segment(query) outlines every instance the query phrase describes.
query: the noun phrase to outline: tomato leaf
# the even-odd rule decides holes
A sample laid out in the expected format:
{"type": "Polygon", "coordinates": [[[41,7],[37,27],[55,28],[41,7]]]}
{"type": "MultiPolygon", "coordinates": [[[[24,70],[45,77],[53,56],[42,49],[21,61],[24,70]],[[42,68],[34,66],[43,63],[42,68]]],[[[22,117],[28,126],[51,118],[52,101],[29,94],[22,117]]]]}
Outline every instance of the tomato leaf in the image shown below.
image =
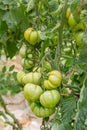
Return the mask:
{"type": "Polygon", "coordinates": [[[81,90],[80,97],[77,104],[77,111],[76,118],[75,129],[78,130],[82,130],[84,124],[86,120],[87,114],[87,87],[85,86],[83,86],[81,90]]]}

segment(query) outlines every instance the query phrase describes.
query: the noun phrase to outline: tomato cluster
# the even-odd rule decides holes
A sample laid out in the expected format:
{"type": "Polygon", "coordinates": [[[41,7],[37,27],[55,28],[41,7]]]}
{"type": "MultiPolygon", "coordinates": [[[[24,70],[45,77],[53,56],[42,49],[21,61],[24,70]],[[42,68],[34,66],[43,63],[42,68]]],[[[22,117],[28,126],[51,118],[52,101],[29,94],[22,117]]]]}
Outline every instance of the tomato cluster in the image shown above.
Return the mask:
{"type": "Polygon", "coordinates": [[[58,90],[56,89],[61,85],[62,79],[62,75],[59,71],[55,70],[48,72],[48,78],[47,80],[43,80],[42,82],[42,76],[40,72],[30,72],[26,73],[22,71],[17,73],[17,79],[21,85],[22,84],[24,87],[24,95],[27,101],[29,102],[30,106],[31,109],[34,114],[39,117],[43,118],[48,117],[54,113],[55,112],[56,104],[57,106],[60,100],[60,94],[58,90]],[[46,84],[45,84],[45,81],[47,81],[50,83],[46,84]]]}
{"type": "Polygon", "coordinates": [[[33,28],[29,28],[27,29],[26,29],[24,33],[24,37],[31,45],[35,45],[39,43],[41,41],[40,34],[41,32],[39,30],[35,31],[37,30],[33,30],[33,28]]]}
{"type": "Polygon", "coordinates": [[[80,16],[79,19],[79,23],[75,18],[73,13],[72,13],[70,8],[68,8],[66,12],[66,17],[69,27],[70,30],[74,30],[75,31],[74,36],[75,41],[78,47],[79,46],[83,46],[84,42],[83,41],[84,30],[85,30],[87,26],[86,23],[81,20],[80,21],[80,16]]]}
{"type": "Polygon", "coordinates": [[[27,70],[33,68],[34,64],[33,57],[32,49],[30,48],[27,49],[26,45],[22,45],[22,47],[20,49],[19,54],[21,57],[21,63],[23,67],[23,68],[27,70]]]}

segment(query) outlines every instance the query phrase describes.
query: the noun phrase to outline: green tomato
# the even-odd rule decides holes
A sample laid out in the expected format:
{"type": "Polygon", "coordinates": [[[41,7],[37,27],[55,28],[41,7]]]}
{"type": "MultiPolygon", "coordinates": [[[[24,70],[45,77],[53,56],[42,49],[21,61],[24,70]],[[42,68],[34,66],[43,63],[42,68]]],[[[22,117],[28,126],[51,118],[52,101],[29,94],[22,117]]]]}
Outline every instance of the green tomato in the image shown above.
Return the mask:
{"type": "Polygon", "coordinates": [[[19,71],[21,72],[17,72],[17,79],[20,84],[23,84],[22,80],[25,75],[25,72],[23,71],[19,71]]]}
{"type": "Polygon", "coordinates": [[[24,94],[25,98],[29,101],[34,101],[38,100],[40,96],[43,92],[42,88],[40,86],[33,84],[29,83],[25,85],[24,88],[24,94]]]}
{"type": "Polygon", "coordinates": [[[61,83],[62,79],[62,75],[59,71],[55,70],[54,70],[50,72],[49,75],[49,76],[48,80],[54,85],[58,86],[59,87],[61,83]]]}
{"type": "Polygon", "coordinates": [[[35,45],[37,42],[38,35],[37,31],[32,31],[30,35],[29,42],[30,44],[35,45]]]}
{"type": "Polygon", "coordinates": [[[51,71],[52,68],[50,63],[48,61],[44,61],[44,66],[43,64],[44,68],[48,71],[51,71]]]}
{"type": "Polygon", "coordinates": [[[83,40],[83,38],[84,32],[79,32],[75,34],[75,38],[74,36],[77,46],[79,46],[79,47],[84,45],[83,40]]]}
{"type": "Polygon", "coordinates": [[[41,41],[40,36],[40,31],[33,31],[30,33],[29,42],[31,45],[35,45],[41,41]]]}
{"type": "Polygon", "coordinates": [[[42,95],[41,93],[40,99],[40,103],[41,103],[43,107],[49,108],[53,108],[59,103],[60,99],[60,93],[56,90],[49,90],[45,91],[42,95]]]}
{"type": "Polygon", "coordinates": [[[24,84],[31,83],[35,84],[39,84],[41,79],[41,73],[37,72],[29,72],[31,73],[27,73],[23,78],[22,81],[24,84]]]}
{"type": "Polygon", "coordinates": [[[29,28],[25,30],[24,34],[24,38],[29,42],[30,35],[33,29],[31,28],[29,28]]]}
{"type": "Polygon", "coordinates": [[[23,58],[21,62],[22,66],[26,69],[30,69],[34,66],[33,61],[26,59],[23,58]]]}
{"type": "Polygon", "coordinates": [[[49,89],[56,89],[58,87],[56,85],[52,84],[49,80],[45,80],[43,84],[44,88],[49,89]]]}
{"type": "Polygon", "coordinates": [[[42,105],[35,102],[32,102],[30,105],[32,111],[37,117],[41,118],[45,118],[50,116],[55,112],[55,108],[46,108],[42,106],[42,105]]]}
{"type": "Polygon", "coordinates": [[[67,8],[66,14],[66,18],[70,18],[69,17],[71,13],[71,9],[69,8],[67,8]]]}
{"type": "Polygon", "coordinates": [[[20,48],[19,53],[19,54],[23,59],[26,55],[26,46],[24,45],[20,48]]]}
{"type": "Polygon", "coordinates": [[[70,29],[74,29],[72,28],[75,27],[77,23],[76,22],[72,13],[71,13],[68,19],[68,23],[70,27],[70,29]]]}

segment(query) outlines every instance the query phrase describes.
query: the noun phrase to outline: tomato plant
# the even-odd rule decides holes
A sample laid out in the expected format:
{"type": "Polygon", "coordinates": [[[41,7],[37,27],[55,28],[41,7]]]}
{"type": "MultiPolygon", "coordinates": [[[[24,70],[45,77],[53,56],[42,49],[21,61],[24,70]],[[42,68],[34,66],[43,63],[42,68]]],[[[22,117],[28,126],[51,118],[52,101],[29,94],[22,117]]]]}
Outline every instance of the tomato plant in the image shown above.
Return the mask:
{"type": "MultiPolygon", "coordinates": [[[[42,0],[43,1],[37,0],[27,0],[19,1],[13,0],[15,1],[10,2],[10,0],[1,0],[0,5],[0,19],[1,17],[0,26],[0,46],[1,44],[0,50],[1,60],[5,54],[7,61],[17,54],[21,59],[21,64],[23,71],[18,73],[16,79],[21,87],[20,91],[24,91],[25,97],[28,101],[33,113],[37,116],[43,118],[41,130],[68,130],[66,129],[73,130],[86,130],[87,128],[87,91],[86,87],[87,83],[87,1],[85,0],[42,0]],[[51,121],[49,119],[52,114],[54,114],[51,121]]],[[[5,81],[2,81],[6,86],[5,81]]],[[[4,88],[2,86],[1,90],[4,88]]]]}

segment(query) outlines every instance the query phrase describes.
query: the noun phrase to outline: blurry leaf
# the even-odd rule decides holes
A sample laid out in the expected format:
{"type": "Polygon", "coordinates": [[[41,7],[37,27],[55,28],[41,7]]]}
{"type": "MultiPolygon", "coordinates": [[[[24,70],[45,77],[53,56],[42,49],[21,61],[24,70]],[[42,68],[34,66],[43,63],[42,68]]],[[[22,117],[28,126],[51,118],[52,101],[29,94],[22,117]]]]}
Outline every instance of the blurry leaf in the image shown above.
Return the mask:
{"type": "Polygon", "coordinates": [[[17,50],[16,41],[14,40],[10,41],[12,40],[8,40],[7,43],[7,48],[8,56],[11,58],[16,54],[17,50]]]}
{"type": "Polygon", "coordinates": [[[75,130],[82,130],[84,124],[87,116],[87,86],[83,86],[81,90],[80,96],[77,106],[77,112],[76,117],[75,130]]]}
{"type": "Polygon", "coordinates": [[[76,98],[75,100],[74,96],[71,95],[66,97],[62,100],[62,110],[61,108],[62,118],[63,122],[71,122],[71,121],[73,118],[75,113],[76,105],[76,98]]]}
{"type": "Polygon", "coordinates": [[[5,73],[6,71],[6,67],[5,65],[2,69],[2,73],[5,73]]]}
{"type": "Polygon", "coordinates": [[[30,0],[28,3],[27,8],[27,12],[31,11],[35,6],[35,0],[30,0]]]}
{"type": "Polygon", "coordinates": [[[13,71],[15,66],[13,64],[9,69],[9,71],[13,71]]]}
{"type": "Polygon", "coordinates": [[[58,122],[57,122],[54,124],[53,125],[51,130],[72,130],[72,129],[70,125],[71,124],[65,123],[58,124],[58,122]]]}

